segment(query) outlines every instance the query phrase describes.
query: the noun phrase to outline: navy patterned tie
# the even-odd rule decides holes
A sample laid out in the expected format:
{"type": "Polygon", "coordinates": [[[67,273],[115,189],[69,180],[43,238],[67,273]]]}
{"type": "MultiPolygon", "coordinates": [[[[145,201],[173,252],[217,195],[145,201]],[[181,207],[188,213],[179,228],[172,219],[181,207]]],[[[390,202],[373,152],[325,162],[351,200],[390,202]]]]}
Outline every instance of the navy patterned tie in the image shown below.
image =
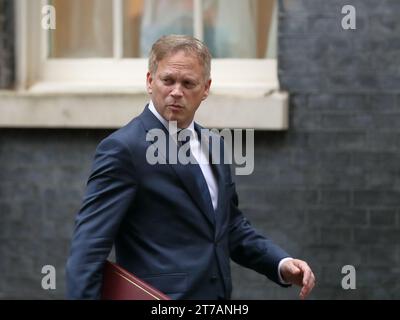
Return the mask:
{"type": "MultiPolygon", "coordinates": [[[[214,212],[211,197],[207,183],[199,164],[195,161],[190,163],[186,165],[188,169],[192,172],[192,176],[194,179],[199,191],[202,198],[205,204],[209,211],[214,212]]],[[[183,129],[178,131],[178,142],[178,149],[189,142],[192,136],[192,132],[187,129],[183,129]],[[182,140],[184,141],[179,141],[179,136],[182,140]]],[[[189,147],[187,156],[192,156],[190,153],[190,149],[189,147]]]]}

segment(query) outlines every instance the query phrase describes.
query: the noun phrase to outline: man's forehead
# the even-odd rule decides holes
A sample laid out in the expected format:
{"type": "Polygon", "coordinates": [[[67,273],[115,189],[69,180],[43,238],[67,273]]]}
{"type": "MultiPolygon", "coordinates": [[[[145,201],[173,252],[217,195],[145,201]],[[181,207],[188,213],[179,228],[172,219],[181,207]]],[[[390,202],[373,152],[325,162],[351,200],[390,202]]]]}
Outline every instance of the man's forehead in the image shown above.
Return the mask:
{"type": "MultiPolygon", "coordinates": [[[[194,53],[186,51],[182,49],[183,50],[174,51],[166,54],[159,62],[165,62],[171,60],[173,60],[177,57],[192,60],[196,60],[201,66],[203,63],[203,62],[201,58],[197,55],[194,53]]],[[[186,60],[182,60],[182,63],[186,62],[184,61],[186,60]]]]}
{"type": "Polygon", "coordinates": [[[173,74],[177,72],[178,71],[181,73],[186,73],[190,74],[195,75],[195,71],[197,67],[194,65],[196,64],[202,69],[205,67],[199,62],[197,57],[195,56],[190,56],[190,58],[194,58],[189,60],[181,59],[176,59],[172,56],[169,57],[166,57],[159,62],[159,66],[158,69],[159,73],[164,74],[173,74]]]}

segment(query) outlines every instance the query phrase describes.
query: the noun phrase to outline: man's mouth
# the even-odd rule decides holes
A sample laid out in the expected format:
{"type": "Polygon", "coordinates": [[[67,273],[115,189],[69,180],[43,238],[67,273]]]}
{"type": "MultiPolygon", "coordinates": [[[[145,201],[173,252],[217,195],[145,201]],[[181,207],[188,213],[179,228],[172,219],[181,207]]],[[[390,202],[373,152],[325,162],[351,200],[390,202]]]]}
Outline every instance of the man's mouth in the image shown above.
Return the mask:
{"type": "Polygon", "coordinates": [[[169,107],[169,108],[174,111],[178,111],[184,108],[183,107],[183,106],[176,104],[171,104],[167,106],[169,107]]]}

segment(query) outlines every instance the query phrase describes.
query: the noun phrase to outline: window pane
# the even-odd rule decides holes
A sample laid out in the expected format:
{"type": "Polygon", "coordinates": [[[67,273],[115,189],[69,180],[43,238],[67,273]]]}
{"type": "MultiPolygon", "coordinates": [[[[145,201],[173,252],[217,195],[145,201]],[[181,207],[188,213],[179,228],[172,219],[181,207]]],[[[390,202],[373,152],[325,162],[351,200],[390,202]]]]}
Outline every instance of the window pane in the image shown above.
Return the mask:
{"type": "Polygon", "coordinates": [[[49,2],[56,8],[56,29],[50,31],[49,42],[49,56],[53,58],[76,58],[99,57],[112,57],[113,53],[113,0],[54,0],[49,2]]]}
{"type": "Polygon", "coordinates": [[[124,57],[147,57],[153,42],[163,35],[170,34],[184,34],[193,35],[193,0],[124,0],[124,57]]]}
{"type": "Polygon", "coordinates": [[[274,24],[277,16],[273,14],[274,10],[275,0],[203,0],[204,39],[211,50],[213,57],[218,58],[276,58],[275,50],[270,50],[276,48],[275,42],[276,40],[276,29],[274,24]]]}

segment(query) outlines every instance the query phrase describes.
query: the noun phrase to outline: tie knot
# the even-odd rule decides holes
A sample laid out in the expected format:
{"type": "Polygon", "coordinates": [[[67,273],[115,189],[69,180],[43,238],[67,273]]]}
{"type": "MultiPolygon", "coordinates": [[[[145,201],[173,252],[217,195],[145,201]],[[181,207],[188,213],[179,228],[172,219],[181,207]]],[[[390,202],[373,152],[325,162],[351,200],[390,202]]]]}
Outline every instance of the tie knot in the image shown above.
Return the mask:
{"type": "Polygon", "coordinates": [[[180,148],[182,146],[189,142],[192,136],[192,131],[186,128],[184,129],[182,129],[178,130],[177,135],[177,143],[180,148]]]}

